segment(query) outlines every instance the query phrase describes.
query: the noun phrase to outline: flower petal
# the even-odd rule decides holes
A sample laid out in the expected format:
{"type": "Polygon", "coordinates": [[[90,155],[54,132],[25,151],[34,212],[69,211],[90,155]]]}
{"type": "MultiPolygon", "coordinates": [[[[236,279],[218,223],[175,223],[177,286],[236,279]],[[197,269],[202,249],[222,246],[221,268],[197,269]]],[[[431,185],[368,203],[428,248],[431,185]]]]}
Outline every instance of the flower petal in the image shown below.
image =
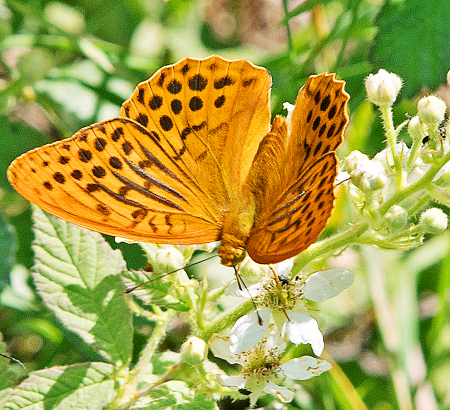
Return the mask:
{"type": "Polygon", "coordinates": [[[290,378],[296,380],[306,380],[319,375],[326,371],[330,370],[332,366],[327,361],[318,359],[310,356],[304,356],[302,357],[293,359],[283,364],[281,368],[285,375],[290,378]]]}
{"type": "Polygon", "coordinates": [[[294,258],[290,258],[279,263],[272,265],[272,267],[278,276],[282,276],[289,277],[291,276],[292,267],[293,269],[294,258]]]}
{"type": "Polygon", "coordinates": [[[272,394],[276,394],[280,399],[282,401],[286,403],[292,401],[295,395],[295,393],[292,389],[280,386],[271,381],[268,381],[265,386],[264,388],[264,392],[272,394]]]}
{"type": "Polygon", "coordinates": [[[229,387],[234,387],[238,389],[240,388],[244,388],[246,380],[247,379],[243,376],[233,376],[221,375],[219,378],[222,385],[229,387]]]}
{"type": "Polygon", "coordinates": [[[211,351],[215,356],[225,360],[231,363],[238,363],[237,357],[230,352],[230,338],[227,336],[222,336],[215,334],[210,339],[209,346],[211,351]]]}
{"type": "Polygon", "coordinates": [[[270,308],[264,308],[249,314],[243,316],[237,320],[230,333],[230,340],[231,344],[230,349],[231,353],[237,354],[252,349],[255,345],[264,335],[264,331],[268,328],[271,310],[270,308]],[[262,326],[259,322],[258,313],[262,320],[262,326]]]}
{"type": "Polygon", "coordinates": [[[304,314],[291,311],[289,313],[290,321],[285,322],[285,328],[290,341],[295,344],[310,344],[315,355],[319,356],[322,354],[324,346],[323,336],[320,331],[316,320],[304,314]]]}
{"type": "Polygon", "coordinates": [[[255,284],[247,287],[244,289],[240,289],[237,280],[232,280],[229,285],[226,289],[224,293],[227,296],[236,296],[243,297],[248,299],[255,298],[259,295],[261,291],[261,287],[260,283],[255,284]]]}
{"type": "Polygon", "coordinates": [[[275,326],[272,326],[271,332],[267,337],[265,344],[264,343],[265,352],[268,356],[269,352],[277,352],[277,354],[280,354],[286,349],[287,345],[285,341],[284,337],[281,336],[279,331],[276,330],[275,326]]]}
{"type": "Polygon", "coordinates": [[[353,283],[354,277],[352,273],[346,270],[340,269],[333,269],[325,271],[319,272],[313,274],[307,279],[305,284],[304,295],[306,298],[315,302],[321,302],[335,296],[348,287],[353,283]]]}

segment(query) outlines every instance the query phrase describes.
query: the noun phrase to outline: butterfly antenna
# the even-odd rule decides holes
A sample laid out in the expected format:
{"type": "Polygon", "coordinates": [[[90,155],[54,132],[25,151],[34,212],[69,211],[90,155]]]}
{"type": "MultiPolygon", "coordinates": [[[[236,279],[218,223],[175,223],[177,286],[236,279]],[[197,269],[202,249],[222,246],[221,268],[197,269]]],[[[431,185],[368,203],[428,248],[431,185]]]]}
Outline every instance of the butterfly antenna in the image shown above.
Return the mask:
{"type": "Polygon", "coordinates": [[[155,281],[160,279],[166,276],[179,271],[186,268],[191,267],[204,262],[213,258],[217,257],[219,255],[213,255],[211,256],[206,258],[199,261],[194,262],[183,267],[170,271],[148,281],[142,283],[138,285],[128,288],[123,292],[127,294],[128,294],[141,287],[155,281]]]}
{"type": "Polygon", "coordinates": [[[286,304],[284,299],[283,292],[282,284],[279,277],[271,266],[269,264],[269,267],[273,273],[276,284],[280,294],[280,300],[281,308],[286,317],[289,322],[290,320],[290,319],[287,313],[286,304]]]}
{"type": "Polygon", "coordinates": [[[21,361],[13,357],[0,353],[0,357],[1,356],[5,358],[13,361],[17,363],[24,369],[25,369],[25,367],[21,361]]]}
{"type": "Polygon", "coordinates": [[[239,275],[238,270],[236,266],[233,266],[234,270],[235,270],[235,274],[239,289],[242,292],[243,288],[248,292],[251,300],[254,306],[257,316],[258,320],[258,324],[261,326],[263,325],[263,321],[257,309],[257,305],[250,292],[242,277],[239,275]]]}

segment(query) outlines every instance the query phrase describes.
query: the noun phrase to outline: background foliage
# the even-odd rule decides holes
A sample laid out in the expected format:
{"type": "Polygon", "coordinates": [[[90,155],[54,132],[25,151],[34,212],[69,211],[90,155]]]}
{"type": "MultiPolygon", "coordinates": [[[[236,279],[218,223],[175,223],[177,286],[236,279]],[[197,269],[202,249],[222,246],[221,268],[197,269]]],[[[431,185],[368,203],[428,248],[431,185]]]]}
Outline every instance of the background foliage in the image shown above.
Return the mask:
{"type": "MultiPolygon", "coordinates": [[[[31,0],[27,1],[3,0],[0,4],[0,206],[0,329],[9,354],[21,360],[29,371],[89,360],[89,354],[44,306],[35,293],[28,272],[33,264],[30,210],[28,204],[13,192],[6,179],[6,168],[14,158],[27,150],[58,139],[68,137],[82,127],[117,114],[121,103],[130,96],[134,87],[163,65],[173,63],[186,56],[197,57],[219,54],[227,58],[246,58],[269,69],[273,77],[272,113],[281,113],[284,100],[292,102],[308,75],[324,71],[334,72],[347,83],[350,100],[351,122],[340,157],[357,148],[371,156],[383,147],[381,126],[374,108],[365,99],[363,78],[382,67],[401,76],[405,84],[394,110],[397,123],[403,121],[405,111],[415,115],[414,101],[428,89],[446,99],[445,75],[450,67],[450,11],[446,0],[423,2],[419,0],[345,0],[323,1],[213,0],[207,1],[185,0],[59,1],[31,0]]],[[[340,365],[331,372],[304,384],[305,390],[288,408],[316,409],[355,408],[388,409],[421,409],[450,408],[449,302],[450,266],[449,237],[446,233],[407,253],[365,248],[348,250],[329,263],[351,270],[358,277],[354,286],[341,298],[331,301],[323,318],[328,328],[325,344],[330,356],[340,365]]],[[[0,368],[7,377],[0,378],[0,389],[19,382],[27,374],[17,366],[1,359],[0,368]]],[[[145,261],[137,245],[122,245],[128,268],[142,268],[145,261]]],[[[327,232],[333,231],[350,219],[348,202],[341,200],[327,232]]],[[[184,341],[182,332],[175,331],[167,336],[167,349],[176,349],[184,341]]],[[[136,320],[135,350],[139,349],[145,338],[144,324],[136,320]]],[[[271,407],[273,397],[257,404],[271,407]]]]}

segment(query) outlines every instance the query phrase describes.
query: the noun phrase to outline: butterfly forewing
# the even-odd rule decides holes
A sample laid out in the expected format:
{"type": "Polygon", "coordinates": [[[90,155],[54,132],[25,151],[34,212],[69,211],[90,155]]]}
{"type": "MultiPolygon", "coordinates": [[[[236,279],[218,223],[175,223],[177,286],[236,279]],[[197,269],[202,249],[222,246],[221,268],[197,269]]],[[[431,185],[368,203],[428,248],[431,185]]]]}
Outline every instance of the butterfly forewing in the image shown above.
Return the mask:
{"type": "Polygon", "coordinates": [[[122,116],[87,127],[69,139],[42,147],[21,156],[11,164],[8,173],[12,186],[26,198],[44,209],[73,223],[105,233],[130,239],[159,243],[185,244],[210,242],[220,238],[224,213],[227,209],[229,196],[238,196],[260,142],[269,129],[270,113],[268,101],[271,81],[268,71],[243,60],[230,61],[214,56],[203,60],[185,59],[174,65],[162,68],[151,78],[137,87],[131,99],[125,102],[121,111],[122,116]]]}
{"type": "Polygon", "coordinates": [[[14,187],[20,183],[19,189],[24,196],[39,206],[58,216],[82,226],[102,232],[131,239],[144,240],[151,234],[160,241],[176,236],[181,243],[190,243],[197,240],[198,234],[215,241],[220,233],[214,220],[200,202],[192,204],[178,192],[191,192],[165,172],[166,179],[176,188],[171,188],[163,182],[156,183],[143,169],[135,165],[145,158],[134,138],[140,139],[146,137],[140,125],[125,119],[113,119],[81,130],[70,139],[52,144],[19,157],[10,172],[10,179],[14,187]],[[125,130],[129,138],[121,140],[121,144],[115,144],[111,138],[125,130]]]}
{"type": "Polygon", "coordinates": [[[266,70],[243,60],[230,61],[214,56],[203,60],[185,59],[172,66],[161,69],[148,81],[140,84],[133,95],[122,107],[122,114],[142,123],[157,135],[164,151],[170,152],[190,179],[187,183],[197,184],[206,194],[213,197],[215,202],[224,207],[231,191],[238,191],[246,177],[259,143],[268,131],[270,119],[270,113],[268,101],[271,81],[270,76],[266,70]]]}

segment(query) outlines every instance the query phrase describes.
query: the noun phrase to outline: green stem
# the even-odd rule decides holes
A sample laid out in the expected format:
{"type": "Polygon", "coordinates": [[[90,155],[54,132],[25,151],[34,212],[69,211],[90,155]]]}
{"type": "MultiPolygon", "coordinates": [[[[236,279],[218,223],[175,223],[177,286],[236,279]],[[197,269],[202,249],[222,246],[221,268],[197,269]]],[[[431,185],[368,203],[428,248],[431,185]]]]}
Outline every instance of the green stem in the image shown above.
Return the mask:
{"type": "Polygon", "coordinates": [[[293,50],[292,37],[292,36],[289,23],[288,14],[288,7],[287,0],[283,0],[282,2],[286,20],[286,29],[288,48],[289,54],[291,55],[293,50]]]}
{"type": "Polygon", "coordinates": [[[440,159],[438,163],[432,165],[422,178],[417,181],[406,188],[400,190],[395,194],[378,209],[380,216],[384,215],[388,211],[390,207],[396,204],[400,204],[401,202],[415,193],[427,189],[427,185],[431,183],[436,175],[445,164],[450,161],[450,150],[440,159]]]}
{"type": "Polygon", "coordinates": [[[344,247],[356,242],[359,236],[367,230],[369,226],[368,223],[362,221],[351,226],[347,229],[323,240],[315,243],[298,255],[295,260],[293,274],[297,273],[309,263],[313,260],[335,251],[340,248],[344,247]]]}
{"type": "Polygon", "coordinates": [[[217,333],[229,326],[233,325],[240,317],[254,309],[254,305],[251,300],[249,300],[233,308],[228,310],[219,315],[207,326],[199,336],[202,339],[207,341],[211,338],[212,334],[217,333]]]}
{"type": "Polygon", "coordinates": [[[403,187],[403,175],[402,170],[401,163],[395,149],[397,142],[397,134],[393,122],[392,108],[391,105],[381,105],[379,107],[381,114],[383,125],[387,139],[388,146],[390,147],[393,158],[396,175],[396,180],[397,184],[400,189],[403,187]]]}

